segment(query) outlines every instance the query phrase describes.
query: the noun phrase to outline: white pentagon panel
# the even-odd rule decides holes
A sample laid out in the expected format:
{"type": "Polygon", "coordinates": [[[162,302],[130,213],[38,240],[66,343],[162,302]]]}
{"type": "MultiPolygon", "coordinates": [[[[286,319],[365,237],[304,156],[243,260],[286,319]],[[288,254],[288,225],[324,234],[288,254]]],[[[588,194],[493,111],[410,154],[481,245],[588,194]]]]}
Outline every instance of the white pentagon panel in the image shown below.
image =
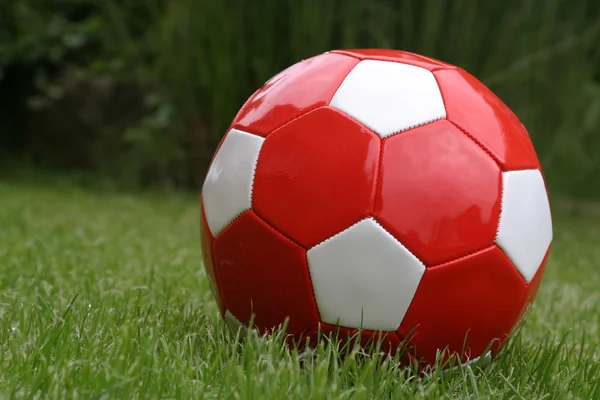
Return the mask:
{"type": "Polygon", "coordinates": [[[367,218],[310,249],[307,254],[309,269],[318,308],[323,322],[338,326],[371,330],[393,331],[398,328],[412,300],[425,269],[425,265],[372,218],[367,218]]]}
{"type": "Polygon", "coordinates": [[[406,64],[385,61],[365,60],[357,64],[351,71],[342,83],[331,100],[330,106],[338,109],[359,121],[383,138],[402,131],[447,117],[441,93],[434,75],[426,69],[406,64]]]}
{"type": "Polygon", "coordinates": [[[255,170],[260,150],[264,141],[264,138],[238,130],[232,129],[225,138],[210,167],[203,185],[202,193],[207,222],[213,237],[219,234],[228,224],[245,211],[251,208],[252,189],[255,170]]]}
{"type": "Polygon", "coordinates": [[[551,243],[553,236],[552,221],[548,195],[544,183],[543,177],[538,169],[502,172],[502,199],[500,220],[496,240],[497,245],[502,249],[528,283],[529,283],[537,271],[551,243]]]}

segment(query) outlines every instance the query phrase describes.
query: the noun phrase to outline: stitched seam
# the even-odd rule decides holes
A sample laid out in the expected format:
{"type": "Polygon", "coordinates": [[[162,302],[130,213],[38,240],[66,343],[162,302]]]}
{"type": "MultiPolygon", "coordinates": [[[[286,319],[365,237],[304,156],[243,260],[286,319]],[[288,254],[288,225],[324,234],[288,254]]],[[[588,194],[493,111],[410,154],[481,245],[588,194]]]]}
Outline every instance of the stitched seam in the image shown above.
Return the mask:
{"type": "Polygon", "coordinates": [[[339,53],[334,53],[339,55],[348,56],[352,58],[360,60],[351,68],[348,71],[340,82],[336,89],[333,93],[329,98],[326,104],[328,106],[330,106],[331,102],[337,93],[340,89],[342,85],[347,78],[348,76],[356,67],[362,60],[347,54],[339,53]]]}
{"type": "MultiPolygon", "coordinates": [[[[503,217],[504,202],[504,198],[506,185],[504,180],[505,172],[516,172],[514,171],[503,171],[501,181],[501,190],[500,213],[498,227],[496,232],[495,241],[496,245],[503,251],[509,260],[514,263],[514,261],[510,258],[508,254],[503,247],[498,244],[501,228],[503,225],[503,220],[502,215],[503,217]]],[[[529,168],[527,169],[523,169],[518,171],[541,171],[536,168],[529,168]]]]}
{"type": "MultiPolygon", "coordinates": [[[[472,135],[467,132],[466,130],[450,119],[448,115],[448,111],[446,107],[446,101],[445,97],[438,80],[434,73],[433,75],[435,79],[438,84],[439,89],[443,99],[446,110],[446,119],[450,122],[462,132],[466,135],[481,148],[497,163],[502,171],[507,171],[511,169],[503,165],[501,160],[495,156],[479,141],[472,135]]],[[[447,68],[436,69],[433,71],[444,70],[450,70],[461,71],[468,74],[468,72],[462,68],[454,66],[447,68]]],[[[530,168],[533,169],[538,167],[536,166],[530,168]]],[[[531,169],[529,168],[523,168],[526,169],[531,169]]],[[[516,169],[521,169],[520,167],[516,169]]]]}
{"type": "Polygon", "coordinates": [[[440,84],[435,74],[431,71],[432,76],[433,76],[439,91],[442,98],[442,100],[444,107],[444,109],[447,119],[448,115],[447,104],[446,99],[443,92],[440,84]]]}
{"type": "MultiPolygon", "coordinates": [[[[458,67],[451,65],[434,67],[434,68],[430,70],[426,68],[418,66],[407,61],[395,60],[391,59],[387,60],[382,59],[381,56],[377,56],[355,55],[345,50],[338,49],[326,52],[325,54],[329,53],[333,54],[337,54],[346,56],[363,61],[370,60],[375,61],[390,62],[402,64],[424,69],[428,70],[432,73],[436,71],[443,70],[457,69],[458,67]]],[[[416,53],[407,52],[416,55],[420,55],[416,53]]]]}
{"type": "Polygon", "coordinates": [[[440,267],[463,260],[476,254],[482,253],[491,249],[495,247],[498,247],[494,244],[478,249],[470,252],[457,258],[453,258],[452,260],[446,261],[429,266],[427,266],[427,269],[434,269],[440,267]]]}
{"type": "MultiPolygon", "coordinates": [[[[427,264],[426,265],[416,253],[407,246],[398,238],[392,233],[392,229],[386,228],[385,223],[381,221],[374,217],[372,217],[373,221],[386,232],[387,236],[388,235],[403,246],[406,250],[422,264],[425,268],[425,269],[429,268],[427,264]]],[[[419,286],[422,280],[419,282],[419,286]]],[[[411,299],[411,303],[412,305],[412,301],[411,299]]]]}
{"type": "Polygon", "coordinates": [[[238,214],[233,218],[231,220],[215,237],[214,235],[214,239],[215,241],[222,236],[225,231],[243,215],[248,212],[253,210],[250,208],[245,209],[245,210],[238,214]]]}
{"type": "MultiPolygon", "coordinates": [[[[528,283],[526,278],[524,272],[522,272],[518,267],[517,269],[517,264],[515,260],[510,256],[505,248],[498,243],[497,244],[500,229],[501,221],[500,221],[498,225],[499,225],[498,231],[496,237],[495,246],[500,249],[500,250],[512,264],[526,284],[529,285],[535,276],[535,273],[534,275],[528,283]]],[[[539,270],[539,269],[541,265],[540,265],[536,271],[536,275],[539,270]]],[[[550,244],[547,250],[547,252],[549,251],[551,244],[550,244]]],[[[547,257],[545,253],[544,258],[547,257]]]]}
{"type": "MultiPolygon", "coordinates": [[[[447,102],[443,91],[436,75],[432,73],[437,84],[441,95],[445,110],[446,114],[446,119],[473,142],[482,149],[485,153],[489,155],[494,162],[499,166],[501,173],[503,170],[502,165],[498,159],[484,146],[473,136],[464,129],[454,122],[450,120],[447,107],[447,102]]],[[[504,189],[503,174],[501,174],[501,197],[499,209],[499,219],[495,237],[494,241],[496,244],[502,222],[503,201],[504,197],[504,189]]],[[[475,253],[471,253],[465,256],[469,256],[475,253]]],[[[446,69],[453,69],[451,68],[443,68],[446,69]]],[[[455,66],[454,69],[458,69],[455,66]]]]}
{"type": "Polygon", "coordinates": [[[354,122],[364,129],[368,131],[371,134],[383,141],[386,138],[383,138],[373,129],[372,128],[356,118],[342,110],[333,106],[323,106],[323,108],[327,108],[336,112],[340,114],[345,118],[350,120],[354,122]]]}
{"type": "MultiPolygon", "coordinates": [[[[432,73],[437,71],[450,70],[454,70],[458,69],[458,67],[449,65],[450,66],[442,66],[436,67],[430,70],[432,73]]],[[[437,82],[437,79],[436,80],[437,82]]]]}
{"type": "Polygon", "coordinates": [[[504,198],[505,191],[504,172],[505,172],[503,167],[499,160],[485,147],[474,137],[470,134],[464,129],[454,122],[449,120],[450,123],[454,126],[466,136],[474,143],[486,153],[496,164],[500,169],[501,174],[500,187],[501,185],[500,195],[499,216],[498,225],[495,236],[494,242],[497,243],[503,222],[504,198]]]}
{"type": "MultiPolygon", "coordinates": [[[[417,261],[423,265],[424,270],[420,280],[415,291],[415,293],[417,292],[419,287],[422,283],[424,279],[422,279],[425,274],[427,269],[427,265],[416,255],[407,247],[403,244],[390,232],[375,218],[371,216],[367,218],[369,219],[377,225],[391,238],[401,244],[417,261]]],[[[413,296],[400,323],[400,326],[408,313],[408,311],[414,300],[415,296],[413,296]]],[[[380,332],[397,332],[398,327],[395,331],[369,330],[363,329],[363,331],[380,332]]],[[[347,230],[351,228],[355,225],[364,220],[364,218],[359,221],[348,228],[347,230]]],[[[334,237],[341,234],[346,231],[343,231],[334,236],[334,237]]],[[[321,243],[324,243],[328,240],[334,238],[332,237],[321,243]]]]}
{"type": "Polygon", "coordinates": [[[249,126],[244,126],[238,123],[236,123],[226,132],[228,133],[232,130],[234,130],[241,131],[248,134],[260,137],[264,139],[265,138],[270,134],[268,133],[259,133],[258,131],[254,130],[249,126]]]}
{"type": "Polygon", "coordinates": [[[254,210],[251,211],[274,232],[288,242],[294,244],[304,250],[304,258],[306,262],[306,271],[314,303],[314,305],[319,321],[321,320],[320,310],[319,309],[314,288],[313,281],[308,260],[308,251],[305,246],[302,245],[278,230],[274,226],[258,213],[254,210]]]}
{"type": "Polygon", "coordinates": [[[365,217],[361,216],[361,218],[357,221],[349,226],[345,229],[339,232],[332,236],[331,236],[312,247],[311,246],[311,250],[319,247],[325,244],[344,233],[349,230],[362,221],[366,219],[373,219],[374,221],[374,218],[370,216],[365,217]]]}
{"type": "MultiPolygon", "coordinates": [[[[506,186],[504,180],[504,173],[501,173],[501,192],[500,196],[499,217],[497,229],[494,241],[496,243],[498,243],[499,238],[502,226],[503,226],[504,218],[503,219],[505,188],[506,186]]],[[[498,246],[504,253],[504,250],[498,245],[498,246]]]]}
{"type": "Polygon", "coordinates": [[[254,187],[255,179],[257,167],[261,157],[260,156],[264,147],[264,139],[260,147],[254,163],[251,176],[250,193],[250,209],[252,209],[254,200],[253,201],[254,187]]]}
{"type": "MultiPolygon", "coordinates": [[[[372,221],[376,224],[391,238],[397,242],[417,260],[424,268],[424,270],[418,285],[417,290],[422,281],[422,277],[424,276],[427,266],[415,253],[406,246],[398,239],[375,218],[371,216],[372,221]]],[[[414,299],[414,295],[411,301],[411,305],[414,299]]],[[[410,303],[407,309],[407,313],[410,307],[410,303]]],[[[405,314],[403,318],[407,315],[405,314]]],[[[416,294],[416,289],[415,292],[416,294]]]]}
{"type": "Polygon", "coordinates": [[[290,243],[292,243],[304,250],[304,257],[306,264],[306,272],[312,295],[317,316],[319,321],[321,320],[320,310],[319,309],[314,288],[313,281],[308,260],[308,250],[302,245],[281,232],[277,229],[270,223],[267,221],[255,211],[253,210],[256,216],[278,235],[283,238],[290,243]]]}
{"type": "Polygon", "coordinates": [[[288,242],[292,243],[301,248],[305,250],[309,250],[305,246],[291,238],[281,231],[265,218],[258,212],[253,208],[249,211],[251,211],[263,222],[270,228],[279,235],[286,239],[288,242]]]}
{"type": "MultiPolygon", "coordinates": [[[[282,238],[288,242],[293,244],[299,247],[304,250],[306,262],[307,272],[315,307],[319,321],[321,318],[320,313],[316,299],[316,295],[314,291],[314,287],[312,281],[312,277],[310,273],[310,269],[308,264],[307,251],[306,247],[297,242],[281,232],[252,208],[250,208],[235,218],[228,226],[228,227],[232,224],[244,214],[249,212],[254,214],[254,215],[277,235],[282,238]]],[[[224,228],[214,240],[216,241],[217,237],[221,235],[228,228],[224,228]]]]}
{"type": "Polygon", "coordinates": [[[424,262],[408,247],[404,244],[391,233],[380,221],[373,217],[371,217],[376,224],[378,225],[396,240],[402,244],[408,251],[424,265],[426,269],[434,268],[458,261],[463,259],[474,255],[491,249],[494,247],[499,247],[495,243],[472,251],[457,258],[456,258],[431,265],[429,265],[424,262]]]}
{"type": "MultiPolygon", "coordinates": [[[[438,86],[441,95],[445,110],[446,115],[445,119],[449,121],[453,125],[469,138],[493,159],[495,163],[499,166],[501,170],[503,169],[501,164],[499,160],[484,146],[472,135],[467,132],[466,130],[450,119],[447,107],[447,101],[438,79],[435,74],[432,74],[438,86]]],[[[455,67],[451,68],[443,68],[446,69],[458,69],[455,67]]]]}
{"type": "Polygon", "coordinates": [[[249,126],[248,128],[240,125],[241,124],[236,124],[231,128],[234,129],[239,130],[244,132],[250,134],[261,137],[265,139],[282,128],[300,118],[319,109],[328,107],[328,104],[324,104],[316,107],[308,108],[302,113],[283,123],[279,126],[272,129],[268,133],[264,134],[258,133],[257,131],[253,131],[249,126]],[[247,129],[250,128],[250,131],[247,129]]]}
{"type": "MultiPolygon", "coordinates": [[[[509,326],[504,330],[508,336],[513,329],[517,328],[516,324],[519,323],[519,315],[522,308],[526,306],[526,302],[525,301],[527,298],[531,289],[532,284],[533,280],[540,271],[539,267],[532,279],[529,283],[525,282],[527,290],[520,302],[521,305],[517,312],[514,316],[509,326]]],[[[526,310],[522,316],[520,321],[524,322],[530,310],[526,310]]],[[[533,298],[528,306],[528,307],[532,307],[535,301],[535,298],[533,298]]],[[[550,246],[545,255],[546,258],[550,251],[550,246]]],[[[541,287],[541,280],[539,284],[541,287]]],[[[538,278],[542,280],[542,277],[538,278]]]]}
{"type": "Polygon", "coordinates": [[[445,117],[438,117],[433,119],[424,122],[412,125],[408,127],[391,133],[383,137],[382,140],[386,140],[401,133],[403,133],[411,130],[417,128],[434,123],[434,122],[445,119],[445,117]]]}
{"type": "MultiPolygon", "coordinates": [[[[503,339],[506,341],[509,336],[518,328],[517,324],[525,321],[530,309],[526,310],[521,317],[521,321],[519,321],[519,315],[521,311],[525,306],[532,307],[535,300],[535,298],[531,301],[529,305],[526,304],[526,300],[528,296],[531,289],[531,282],[525,282],[527,291],[524,294],[519,302],[520,306],[517,310],[511,321],[508,325],[503,331],[504,335],[503,339]]],[[[523,275],[518,271],[521,276],[523,275]]],[[[536,276],[539,271],[536,272],[536,276]]]]}
{"type": "Polygon", "coordinates": [[[249,211],[253,211],[253,197],[255,176],[257,167],[263,147],[265,138],[263,139],[255,161],[253,166],[251,178],[250,191],[249,195],[250,201],[250,207],[245,209],[241,212],[237,214],[234,218],[232,218],[230,222],[224,226],[222,230],[215,236],[215,240],[224,232],[238,219],[244,214],[249,211]]]}
{"type": "MultiPolygon", "coordinates": [[[[517,263],[513,259],[508,253],[505,248],[498,243],[497,242],[497,238],[495,241],[495,245],[502,253],[513,266],[521,278],[522,278],[526,285],[528,285],[527,279],[522,271],[517,267],[517,263]]],[[[499,231],[501,229],[498,229],[498,233],[499,231]]],[[[497,236],[498,238],[498,234],[497,232],[497,236]]],[[[499,225],[500,227],[500,222],[499,225]]]]}
{"type": "Polygon", "coordinates": [[[349,57],[362,61],[364,59],[360,56],[358,56],[344,50],[333,50],[328,53],[335,54],[337,54],[349,57]]]}
{"type": "Polygon", "coordinates": [[[268,221],[257,212],[255,209],[250,210],[264,223],[274,232],[285,240],[299,247],[304,250],[304,258],[306,262],[306,271],[314,303],[314,305],[319,321],[321,320],[320,310],[319,309],[314,288],[313,281],[308,260],[308,249],[304,246],[298,242],[289,237],[275,227],[268,221]]]}
{"type": "MultiPolygon", "coordinates": [[[[311,286],[311,292],[312,290],[313,297],[319,318],[319,322],[323,322],[318,305],[314,288],[310,265],[308,258],[308,250],[306,250],[305,255],[306,263],[308,271],[308,274],[311,286]]],[[[359,223],[366,218],[362,217],[359,220],[351,225],[347,228],[340,232],[334,235],[329,237],[321,242],[310,248],[311,250],[316,248],[332,240],[336,237],[340,235],[359,223]]]]}
{"type": "Polygon", "coordinates": [[[435,80],[438,86],[441,95],[445,110],[446,116],[446,120],[447,120],[464,134],[472,141],[477,145],[493,159],[495,163],[499,166],[501,170],[503,170],[502,166],[499,160],[484,146],[472,135],[467,132],[466,130],[450,119],[448,114],[447,103],[444,93],[435,74],[433,74],[435,80]]]}
{"type": "Polygon", "coordinates": [[[458,129],[469,138],[485,152],[486,152],[499,167],[501,171],[505,171],[505,169],[501,163],[501,161],[495,156],[472,135],[469,133],[463,128],[454,122],[455,121],[447,120],[458,129]]]}
{"type": "Polygon", "coordinates": [[[308,251],[305,251],[304,254],[305,261],[306,263],[307,273],[310,285],[312,296],[317,313],[318,318],[319,322],[317,322],[317,327],[322,318],[321,315],[318,304],[315,291],[313,282],[313,278],[311,274],[311,270],[308,258],[308,251]]]}

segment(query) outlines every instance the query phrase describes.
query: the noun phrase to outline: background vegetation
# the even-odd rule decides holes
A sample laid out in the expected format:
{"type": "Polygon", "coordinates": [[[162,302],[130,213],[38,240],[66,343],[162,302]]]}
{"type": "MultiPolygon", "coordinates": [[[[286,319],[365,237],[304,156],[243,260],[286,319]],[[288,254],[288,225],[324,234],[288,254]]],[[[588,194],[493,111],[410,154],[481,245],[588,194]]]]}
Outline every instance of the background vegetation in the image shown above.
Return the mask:
{"type": "Polygon", "coordinates": [[[600,77],[600,2],[589,0],[509,0],[503,1],[363,0],[0,0],[0,163],[6,167],[23,164],[46,169],[83,171],[129,187],[159,184],[166,187],[199,187],[207,162],[233,116],[249,95],[271,76],[299,60],[333,48],[390,47],[421,53],[461,66],[480,78],[517,113],[529,129],[553,191],[582,196],[600,195],[600,77]]]}
{"type": "Polygon", "coordinates": [[[261,341],[253,334],[240,344],[226,331],[204,273],[198,235],[199,207],[196,192],[218,141],[245,99],[271,76],[295,62],[333,48],[390,47],[426,54],[465,68],[491,87],[521,118],[530,131],[553,193],[600,198],[600,17],[599,0],[0,0],[0,398],[48,399],[83,398],[245,398],[278,399],[449,398],[600,399],[600,246],[600,207],[597,201],[553,198],[553,247],[538,298],[522,327],[496,361],[482,371],[476,364],[449,374],[437,372],[419,378],[388,359],[362,357],[357,349],[342,361],[334,345],[325,345],[301,356],[281,345],[281,334],[261,341]],[[80,182],[95,188],[138,188],[152,186],[192,190],[192,194],[178,190],[171,195],[92,192],[80,187],[80,182]]]}

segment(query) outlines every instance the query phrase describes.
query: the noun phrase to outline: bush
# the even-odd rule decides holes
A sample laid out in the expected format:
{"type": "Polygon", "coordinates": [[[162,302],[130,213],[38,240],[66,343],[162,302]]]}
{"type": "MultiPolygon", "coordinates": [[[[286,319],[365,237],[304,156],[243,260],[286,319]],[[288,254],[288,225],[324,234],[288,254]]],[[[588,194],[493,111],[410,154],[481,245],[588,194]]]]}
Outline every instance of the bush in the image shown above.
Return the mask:
{"type": "Polygon", "coordinates": [[[502,2],[395,0],[251,0],[139,0],[65,1],[24,0],[4,5],[0,49],[0,69],[3,73],[1,125],[12,127],[3,147],[38,165],[95,171],[128,185],[161,184],[198,187],[218,141],[244,100],[273,74],[300,60],[333,48],[372,47],[392,47],[424,54],[461,66],[481,79],[517,113],[529,130],[553,189],[580,195],[600,194],[600,160],[595,156],[600,150],[600,48],[600,3],[590,0],[575,3],[565,0],[509,0],[502,2]]]}

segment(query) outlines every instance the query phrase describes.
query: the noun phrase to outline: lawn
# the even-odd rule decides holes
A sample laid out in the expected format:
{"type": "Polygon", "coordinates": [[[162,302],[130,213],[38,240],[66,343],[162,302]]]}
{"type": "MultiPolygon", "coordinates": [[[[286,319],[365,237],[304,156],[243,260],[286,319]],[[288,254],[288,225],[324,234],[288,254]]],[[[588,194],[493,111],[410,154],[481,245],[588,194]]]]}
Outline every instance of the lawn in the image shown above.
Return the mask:
{"type": "Polygon", "coordinates": [[[198,196],[178,194],[166,197],[153,194],[128,195],[86,191],[64,184],[29,184],[0,181],[0,398],[108,399],[123,398],[200,399],[204,398],[249,399],[495,398],[573,398],[600,399],[600,205],[553,201],[555,237],[546,275],[537,300],[522,329],[501,356],[488,367],[466,367],[449,374],[415,375],[389,360],[363,358],[354,353],[340,362],[332,345],[318,348],[315,355],[300,362],[298,356],[281,346],[281,338],[262,339],[253,336],[239,344],[220,320],[202,269],[198,228],[199,220],[198,196]]]}

